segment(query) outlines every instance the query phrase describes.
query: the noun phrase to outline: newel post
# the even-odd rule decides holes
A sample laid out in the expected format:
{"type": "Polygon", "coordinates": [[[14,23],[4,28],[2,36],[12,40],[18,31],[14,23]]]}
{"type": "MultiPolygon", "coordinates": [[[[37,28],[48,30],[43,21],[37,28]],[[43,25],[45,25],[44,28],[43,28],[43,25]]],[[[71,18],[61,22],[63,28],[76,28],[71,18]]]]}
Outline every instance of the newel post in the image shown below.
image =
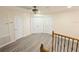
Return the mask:
{"type": "Polygon", "coordinates": [[[52,31],[52,53],[54,50],[54,31],[52,31]]]}

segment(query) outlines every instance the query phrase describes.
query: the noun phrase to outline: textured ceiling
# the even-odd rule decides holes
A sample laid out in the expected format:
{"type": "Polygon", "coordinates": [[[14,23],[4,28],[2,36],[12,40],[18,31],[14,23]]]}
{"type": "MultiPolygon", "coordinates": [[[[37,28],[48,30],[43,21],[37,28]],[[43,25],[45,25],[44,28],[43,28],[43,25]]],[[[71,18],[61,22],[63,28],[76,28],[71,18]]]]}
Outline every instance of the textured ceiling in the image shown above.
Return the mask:
{"type": "MultiPolygon", "coordinates": [[[[79,10],[79,7],[77,6],[72,7],[74,6],[70,7],[72,8],[67,8],[67,6],[39,6],[37,7],[41,14],[42,13],[50,13],[48,14],[53,13],[54,13],[66,11],[70,11],[79,10]]],[[[32,6],[20,6],[18,7],[24,8],[30,10],[34,9],[33,8],[32,6]]]]}

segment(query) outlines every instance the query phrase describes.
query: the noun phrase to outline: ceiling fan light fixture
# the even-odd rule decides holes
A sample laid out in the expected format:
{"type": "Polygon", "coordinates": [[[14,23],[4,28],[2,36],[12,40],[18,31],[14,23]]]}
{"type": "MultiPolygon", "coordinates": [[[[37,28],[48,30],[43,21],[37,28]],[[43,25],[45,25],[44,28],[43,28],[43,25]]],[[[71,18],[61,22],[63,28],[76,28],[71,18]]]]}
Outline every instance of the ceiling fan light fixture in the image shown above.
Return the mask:
{"type": "Polygon", "coordinates": [[[35,15],[38,11],[38,8],[37,10],[36,5],[35,7],[34,5],[32,10],[35,15]]]}
{"type": "Polygon", "coordinates": [[[32,9],[32,11],[36,14],[38,10],[39,9],[32,9]]]}

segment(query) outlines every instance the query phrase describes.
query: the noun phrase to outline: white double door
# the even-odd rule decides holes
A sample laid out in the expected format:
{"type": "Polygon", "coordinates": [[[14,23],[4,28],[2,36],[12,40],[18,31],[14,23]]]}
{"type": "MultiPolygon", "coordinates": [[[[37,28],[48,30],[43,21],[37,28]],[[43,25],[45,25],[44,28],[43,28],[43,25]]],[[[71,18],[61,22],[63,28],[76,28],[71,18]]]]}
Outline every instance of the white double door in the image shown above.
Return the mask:
{"type": "Polygon", "coordinates": [[[24,35],[24,19],[22,17],[16,16],[15,19],[15,23],[14,21],[15,25],[15,39],[18,39],[23,37],[24,35]]]}
{"type": "Polygon", "coordinates": [[[51,33],[53,29],[52,23],[53,25],[53,21],[52,17],[48,16],[33,16],[31,20],[31,32],[34,33],[51,33]]]}
{"type": "Polygon", "coordinates": [[[14,23],[12,18],[6,15],[0,15],[0,47],[1,47],[5,45],[10,42],[14,41],[15,40],[14,35],[14,23]]]}

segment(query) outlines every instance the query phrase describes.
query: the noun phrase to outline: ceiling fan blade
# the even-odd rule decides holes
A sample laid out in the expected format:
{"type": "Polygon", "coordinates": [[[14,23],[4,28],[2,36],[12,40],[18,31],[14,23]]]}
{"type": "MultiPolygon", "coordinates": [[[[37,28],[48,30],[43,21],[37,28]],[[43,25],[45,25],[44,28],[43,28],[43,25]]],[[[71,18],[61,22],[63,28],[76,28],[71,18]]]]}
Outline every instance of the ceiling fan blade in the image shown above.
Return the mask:
{"type": "Polygon", "coordinates": [[[34,6],[32,7],[36,9],[36,6],[34,6]]]}
{"type": "Polygon", "coordinates": [[[30,9],[31,11],[32,7],[33,6],[17,6],[25,9],[30,9]]]}

